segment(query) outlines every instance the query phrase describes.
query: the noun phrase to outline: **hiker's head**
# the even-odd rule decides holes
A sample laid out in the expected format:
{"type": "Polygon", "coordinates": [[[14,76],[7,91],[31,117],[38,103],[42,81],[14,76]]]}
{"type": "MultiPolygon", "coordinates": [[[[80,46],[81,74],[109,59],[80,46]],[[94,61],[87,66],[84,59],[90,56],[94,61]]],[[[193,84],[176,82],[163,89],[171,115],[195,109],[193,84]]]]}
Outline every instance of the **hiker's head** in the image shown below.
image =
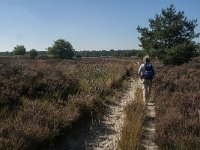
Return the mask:
{"type": "Polygon", "coordinates": [[[151,60],[151,59],[147,54],[143,59],[143,60],[145,63],[149,63],[151,60]]]}

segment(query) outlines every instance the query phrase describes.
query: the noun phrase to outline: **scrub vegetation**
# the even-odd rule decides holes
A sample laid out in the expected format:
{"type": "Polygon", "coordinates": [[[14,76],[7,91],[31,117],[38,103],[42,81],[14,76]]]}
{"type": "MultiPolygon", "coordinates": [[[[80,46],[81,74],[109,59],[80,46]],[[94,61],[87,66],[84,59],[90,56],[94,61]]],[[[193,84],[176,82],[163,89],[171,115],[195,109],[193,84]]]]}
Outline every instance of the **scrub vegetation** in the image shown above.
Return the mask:
{"type": "Polygon", "coordinates": [[[94,110],[99,106],[108,101],[107,96],[115,97],[114,89],[120,88],[123,84],[125,77],[130,75],[133,63],[131,59],[97,58],[74,60],[46,59],[47,60],[18,58],[1,58],[0,61],[0,95],[1,93],[0,102],[0,149],[22,149],[37,148],[38,145],[50,142],[52,140],[73,123],[77,121],[81,116],[90,114],[90,111],[94,110]]]}
{"type": "Polygon", "coordinates": [[[165,66],[158,68],[157,72],[158,72],[155,82],[154,92],[154,97],[156,106],[157,118],[156,130],[158,135],[157,139],[157,143],[161,149],[178,149],[182,150],[184,149],[191,150],[195,150],[199,149],[200,145],[200,115],[199,111],[200,107],[200,82],[199,78],[200,74],[200,57],[194,59],[188,63],[180,66],[165,66]]]}

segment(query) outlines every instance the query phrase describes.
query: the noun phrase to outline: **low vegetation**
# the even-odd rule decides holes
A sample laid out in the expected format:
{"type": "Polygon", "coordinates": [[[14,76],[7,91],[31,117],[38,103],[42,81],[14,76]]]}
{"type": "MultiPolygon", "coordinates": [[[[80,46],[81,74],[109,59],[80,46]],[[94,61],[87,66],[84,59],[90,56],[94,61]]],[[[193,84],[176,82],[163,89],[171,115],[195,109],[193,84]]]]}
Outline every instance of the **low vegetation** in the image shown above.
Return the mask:
{"type": "Polygon", "coordinates": [[[142,128],[145,118],[146,114],[146,110],[142,99],[143,98],[142,94],[142,90],[141,88],[137,88],[135,95],[134,101],[127,105],[126,109],[125,107],[126,113],[125,121],[121,132],[121,138],[118,145],[120,150],[133,150],[140,149],[140,141],[142,133],[142,128]]]}
{"type": "Polygon", "coordinates": [[[35,148],[42,143],[47,143],[53,139],[83,115],[87,115],[92,110],[102,103],[106,103],[106,96],[112,95],[113,89],[120,87],[125,76],[129,75],[132,68],[132,60],[128,59],[100,59],[62,60],[51,59],[43,60],[37,59],[33,60],[29,59],[1,58],[0,61],[0,91],[1,95],[0,100],[0,149],[24,149],[35,148]]]}
{"type": "Polygon", "coordinates": [[[157,143],[161,149],[176,149],[185,150],[183,149],[191,150],[195,150],[199,149],[200,145],[200,123],[198,109],[200,109],[200,82],[199,78],[200,74],[200,58],[195,58],[190,63],[179,66],[164,66],[157,70],[158,73],[155,82],[155,92],[154,97],[156,106],[157,118],[156,130],[158,135],[157,143]]]}
{"type": "MultiPolygon", "coordinates": [[[[133,61],[129,59],[103,58],[96,58],[72,60],[40,59],[10,58],[5,57],[0,59],[0,91],[1,95],[0,100],[0,149],[30,149],[28,148],[37,149],[38,145],[48,143],[79,119],[81,116],[90,114],[90,112],[96,109],[99,105],[107,103],[109,97],[113,95],[113,90],[122,86],[124,78],[129,75],[133,68],[133,61]]],[[[198,110],[200,109],[200,82],[199,78],[200,74],[200,59],[198,56],[188,63],[180,66],[163,66],[155,61],[157,75],[154,81],[154,91],[153,96],[156,106],[156,117],[157,145],[162,149],[198,149],[200,146],[200,115],[198,110]]],[[[144,107],[141,102],[142,96],[141,89],[137,89],[134,102],[130,104],[126,107],[126,121],[121,133],[121,138],[118,145],[120,149],[140,149],[140,142],[141,130],[144,120],[146,112],[144,107]]]]}

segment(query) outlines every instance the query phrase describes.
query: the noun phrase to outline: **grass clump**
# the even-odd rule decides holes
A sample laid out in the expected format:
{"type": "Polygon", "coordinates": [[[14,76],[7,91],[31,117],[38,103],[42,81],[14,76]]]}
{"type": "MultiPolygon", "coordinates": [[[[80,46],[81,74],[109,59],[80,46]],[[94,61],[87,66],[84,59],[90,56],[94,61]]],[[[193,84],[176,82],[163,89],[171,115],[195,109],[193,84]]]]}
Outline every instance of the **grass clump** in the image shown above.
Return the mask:
{"type": "Polygon", "coordinates": [[[146,110],[144,105],[142,102],[142,89],[138,88],[137,88],[135,93],[135,97],[134,101],[127,105],[125,109],[126,111],[126,115],[123,127],[121,133],[121,137],[118,144],[120,150],[134,150],[139,149],[140,145],[140,141],[142,130],[143,123],[145,119],[146,114],[146,110]]]}

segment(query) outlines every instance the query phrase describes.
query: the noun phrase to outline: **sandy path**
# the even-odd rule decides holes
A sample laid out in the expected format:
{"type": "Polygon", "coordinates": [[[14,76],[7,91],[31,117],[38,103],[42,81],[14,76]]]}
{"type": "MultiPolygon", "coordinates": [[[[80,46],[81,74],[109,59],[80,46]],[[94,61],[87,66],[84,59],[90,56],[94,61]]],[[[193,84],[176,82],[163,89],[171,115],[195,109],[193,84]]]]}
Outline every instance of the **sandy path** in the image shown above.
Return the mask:
{"type": "MultiPolygon", "coordinates": [[[[86,149],[93,150],[93,149],[100,150],[116,150],[117,148],[117,144],[120,138],[120,134],[124,121],[125,116],[125,112],[124,109],[127,104],[134,100],[135,94],[135,92],[138,87],[141,88],[142,82],[141,84],[141,80],[136,80],[130,79],[131,85],[129,89],[117,105],[111,106],[108,115],[104,116],[103,120],[98,128],[95,132],[99,132],[98,131],[99,128],[101,133],[103,130],[104,132],[105,133],[100,136],[95,136],[97,137],[93,139],[92,143],[91,141],[87,144],[86,149]],[[106,126],[107,130],[104,130],[106,126]]],[[[145,119],[145,123],[143,128],[143,132],[141,141],[142,149],[149,150],[157,150],[159,149],[155,142],[154,142],[156,137],[155,122],[156,113],[155,112],[155,104],[151,102],[150,101],[147,105],[147,115],[145,119]]]]}
{"type": "Polygon", "coordinates": [[[147,103],[147,115],[145,119],[145,123],[143,129],[142,139],[141,142],[143,149],[148,150],[157,150],[159,149],[155,142],[156,135],[155,124],[155,119],[156,115],[155,110],[155,104],[151,102],[147,103]]]}
{"type": "MultiPolygon", "coordinates": [[[[104,115],[89,122],[84,120],[80,122],[70,130],[66,137],[62,137],[57,143],[52,146],[44,149],[53,150],[116,150],[118,142],[120,138],[120,134],[123,124],[125,116],[125,111],[124,109],[127,104],[134,100],[135,94],[137,87],[141,88],[141,84],[140,80],[135,80],[131,78],[129,81],[130,83],[130,87],[121,99],[114,104],[106,106],[109,108],[105,111],[104,115]]],[[[155,134],[156,136],[155,125],[155,107],[153,103],[149,103],[147,107],[148,113],[146,119],[146,123],[144,126],[144,131],[142,137],[142,145],[144,149],[151,150],[157,150],[158,148],[154,142],[155,134]]]]}
{"type": "Polygon", "coordinates": [[[66,137],[62,137],[57,143],[52,146],[45,149],[52,150],[116,150],[118,141],[120,138],[120,132],[122,128],[124,119],[125,117],[125,113],[124,109],[127,104],[134,100],[134,94],[136,89],[139,85],[138,81],[133,80],[132,77],[129,81],[130,83],[130,87],[121,99],[114,104],[106,106],[109,108],[105,110],[104,115],[99,118],[96,118],[90,122],[84,121],[84,120],[78,123],[77,126],[73,127],[67,135],[66,137]]]}
{"type": "MultiPolygon", "coordinates": [[[[119,102],[115,105],[109,106],[109,114],[105,116],[104,116],[101,126],[107,127],[107,129],[109,129],[110,132],[105,132],[108,131],[108,130],[103,130],[105,131],[103,135],[101,136],[97,136],[97,137],[93,139],[93,141],[88,142],[88,145],[86,149],[106,150],[116,150],[117,148],[117,144],[120,138],[120,132],[122,128],[125,116],[125,112],[124,110],[125,106],[133,100],[134,100],[134,95],[136,88],[138,85],[138,84],[135,80],[131,79],[130,82],[131,82],[131,86],[119,102]]],[[[98,128],[101,129],[102,129],[102,127],[98,128]]]]}

